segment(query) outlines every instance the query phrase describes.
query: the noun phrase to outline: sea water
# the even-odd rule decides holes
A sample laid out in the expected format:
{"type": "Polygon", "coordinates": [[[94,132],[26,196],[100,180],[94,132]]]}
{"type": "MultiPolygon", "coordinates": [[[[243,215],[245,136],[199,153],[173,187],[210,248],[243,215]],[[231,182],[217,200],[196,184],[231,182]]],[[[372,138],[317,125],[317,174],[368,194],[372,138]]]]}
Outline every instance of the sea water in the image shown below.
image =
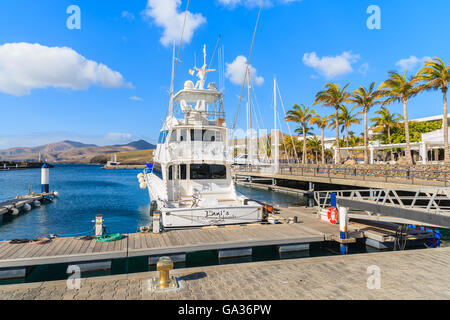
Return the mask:
{"type": "MultiPolygon", "coordinates": [[[[147,190],[140,190],[137,175],[143,170],[103,170],[101,166],[85,165],[57,165],[50,169],[50,189],[58,192],[60,196],[51,203],[46,204],[29,212],[25,212],[16,217],[4,217],[4,222],[0,226],[0,240],[8,240],[26,238],[31,239],[44,235],[56,234],[63,236],[72,236],[92,233],[96,214],[103,214],[107,231],[111,233],[135,233],[139,227],[148,225],[150,221],[149,210],[149,196],[147,190]]],[[[26,195],[30,189],[35,192],[40,192],[40,169],[31,169],[0,172],[0,201],[11,199],[18,195],[26,195]]],[[[305,205],[305,199],[300,196],[286,194],[237,186],[237,190],[253,199],[280,206],[299,205],[305,205]]]]}

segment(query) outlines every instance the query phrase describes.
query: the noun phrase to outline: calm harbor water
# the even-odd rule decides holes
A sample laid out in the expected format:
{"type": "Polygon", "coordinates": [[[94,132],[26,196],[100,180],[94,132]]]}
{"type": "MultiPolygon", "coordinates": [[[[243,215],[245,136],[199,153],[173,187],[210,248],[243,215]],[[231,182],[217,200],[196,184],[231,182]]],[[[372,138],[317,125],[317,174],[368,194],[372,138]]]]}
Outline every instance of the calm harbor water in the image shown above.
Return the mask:
{"type": "MultiPolygon", "coordinates": [[[[39,236],[54,234],[66,236],[93,234],[93,221],[97,214],[103,214],[109,233],[129,233],[136,232],[138,227],[148,225],[150,221],[149,212],[149,200],[147,191],[139,189],[136,176],[142,170],[103,170],[100,166],[78,165],[58,165],[50,170],[50,189],[59,192],[60,196],[53,202],[13,218],[5,217],[0,227],[0,240],[7,240],[24,238],[33,239],[39,236]]],[[[310,251],[281,256],[274,247],[256,248],[251,258],[218,260],[214,252],[201,252],[188,254],[187,263],[176,267],[189,267],[230,263],[331,255],[339,254],[339,245],[335,243],[320,243],[311,245],[310,251]]],[[[40,192],[40,170],[0,171],[0,201],[13,198],[17,195],[27,194],[29,186],[36,192],[40,192]]],[[[237,186],[237,190],[251,198],[279,206],[304,205],[306,200],[299,196],[237,186]]],[[[152,270],[145,258],[114,260],[112,271],[90,273],[85,276],[94,276],[152,270]]],[[[67,265],[37,266],[25,279],[12,281],[26,282],[65,279],[66,275],[67,265]]],[[[361,253],[375,251],[360,244],[350,245],[350,253],[361,253]]],[[[12,282],[10,281],[0,281],[0,285],[12,282]]]]}
{"type": "MultiPolygon", "coordinates": [[[[0,240],[8,240],[24,238],[31,239],[41,235],[55,234],[65,236],[70,236],[88,232],[94,227],[92,222],[97,214],[103,214],[108,231],[114,233],[131,233],[136,232],[138,227],[148,225],[150,221],[149,212],[149,199],[147,191],[139,188],[136,176],[142,170],[103,170],[100,166],[80,165],[58,165],[50,170],[50,189],[59,192],[59,197],[53,202],[13,218],[5,217],[3,223],[0,227],[0,240]]],[[[0,201],[14,198],[17,195],[27,194],[29,186],[36,192],[40,192],[40,169],[8,171],[0,172],[0,201]]],[[[239,191],[256,200],[260,200],[282,206],[286,206],[290,204],[304,204],[304,199],[293,195],[251,189],[244,187],[238,187],[239,191]]]]}

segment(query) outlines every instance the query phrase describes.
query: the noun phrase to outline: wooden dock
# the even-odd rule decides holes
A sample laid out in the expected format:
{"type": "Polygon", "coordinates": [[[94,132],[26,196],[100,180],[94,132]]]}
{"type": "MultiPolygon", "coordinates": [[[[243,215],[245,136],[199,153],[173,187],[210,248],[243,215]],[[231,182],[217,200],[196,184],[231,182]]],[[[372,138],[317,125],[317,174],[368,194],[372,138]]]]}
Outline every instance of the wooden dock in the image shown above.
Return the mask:
{"type": "Polygon", "coordinates": [[[211,250],[244,248],[258,246],[279,245],[303,243],[320,242],[325,240],[325,234],[308,228],[299,223],[291,225],[262,225],[195,229],[185,230],[173,230],[159,234],[147,233],[139,233],[129,234],[124,239],[108,243],[91,240],[83,240],[79,238],[58,238],[47,244],[42,245],[30,244],[11,244],[7,242],[0,242],[0,268],[20,267],[49,264],[85,262],[109,259],[144,256],[163,255],[211,250]]]}
{"type": "MultiPolygon", "coordinates": [[[[82,265],[86,267],[83,271],[91,271],[89,265],[97,267],[99,262],[105,262],[105,269],[109,268],[113,259],[132,257],[149,257],[149,261],[163,255],[185,255],[190,252],[211,251],[218,251],[219,256],[228,256],[251,255],[251,249],[255,247],[268,246],[278,246],[280,251],[291,251],[308,250],[310,243],[329,241],[339,241],[339,227],[322,221],[317,215],[313,214],[314,209],[294,208],[280,210],[278,217],[280,222],[287,221],[290,217],[297,216],[299,223],[261,224],[237,226],[214,227],[180,230],[171,230],[159,234],[147,233],[137,233],[129,234],[122,240],[111,242],[100,242],[93,239],[86,240],[72,237],[64,238],[57,238],[46,244],[12,244],[8,242],[0,242],[0,279],[11,277],[24,277],[31,266],[58,264],[62,263],[82,265]]],[[[392,232],[358,223],[358,228],[350,224],[349,228],[350,234],[356,236],[345,243],[356,242],[355,238],[369,236],[361,231],[364,227],[373,232],[393,234],[392,232]]]]}

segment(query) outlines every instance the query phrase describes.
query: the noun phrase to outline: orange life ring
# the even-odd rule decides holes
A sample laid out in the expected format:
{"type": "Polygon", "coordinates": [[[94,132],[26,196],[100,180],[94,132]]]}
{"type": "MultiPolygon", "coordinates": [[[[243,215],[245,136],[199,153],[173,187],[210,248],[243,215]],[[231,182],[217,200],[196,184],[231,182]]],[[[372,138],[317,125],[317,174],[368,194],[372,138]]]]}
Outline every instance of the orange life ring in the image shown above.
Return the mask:
{"type": "Polygon", "coordinates": [[[338,211],[336,207],[330,207],[328,211],[328,221],[329,219],[330,223],[335,224],[339,221],[339,215],[338,211]],[[334,213],[334,218],[332,218],[332,213],[334,213]]]}

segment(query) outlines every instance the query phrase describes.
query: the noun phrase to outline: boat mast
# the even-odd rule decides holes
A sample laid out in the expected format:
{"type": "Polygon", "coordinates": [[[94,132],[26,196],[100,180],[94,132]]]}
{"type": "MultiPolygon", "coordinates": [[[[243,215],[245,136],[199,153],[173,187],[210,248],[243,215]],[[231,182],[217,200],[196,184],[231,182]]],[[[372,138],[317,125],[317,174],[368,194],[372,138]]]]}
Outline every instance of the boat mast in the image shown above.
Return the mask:
{"type": "Polygon", "coordinates": [[[274,149],[273,156],[275,168],[277,171],[279,164],[279,136],[277,130],[277,84],[277,80],[274,76],[274,142],[273,147],[274,149]]]}
{"type": "Polygon", "coordinates": [[[251,105],[251,88],[250,73],[250,69],[248,66],[247,71],[247,79],[248,93],[247,114],[247,137],[248,135],[247,144],[247,151],[248,149],[247,159],[252,163],[253,158],[252,137],[252,126],[251,105]]]}
{"type": "Polygon", "coordinates": [[[168,115],[172,115],[173,113],[173,98],[174,86],[175,68],[175,41],[173,44],[173,52],[172,65],[171,84],[170,90],[169,105],[169,111],[168,115]]]}

